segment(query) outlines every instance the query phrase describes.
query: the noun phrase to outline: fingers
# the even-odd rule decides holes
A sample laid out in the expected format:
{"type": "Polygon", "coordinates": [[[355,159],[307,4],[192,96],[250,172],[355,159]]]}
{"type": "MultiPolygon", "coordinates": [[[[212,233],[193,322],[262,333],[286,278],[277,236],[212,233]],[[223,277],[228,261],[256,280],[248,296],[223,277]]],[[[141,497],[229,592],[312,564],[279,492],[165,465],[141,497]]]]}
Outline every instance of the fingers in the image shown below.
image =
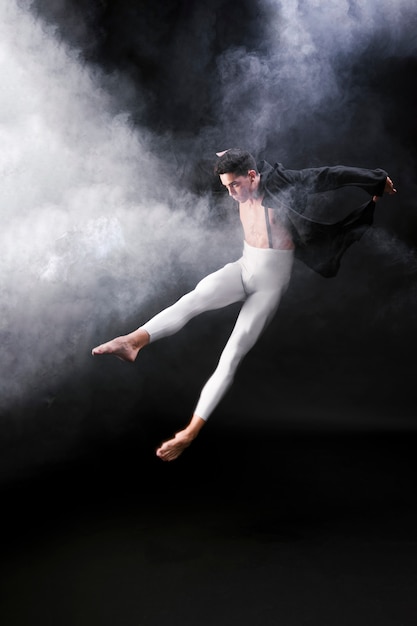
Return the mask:
{"type": "Polygon", "coordinates": [[[397,191],[394,187],[393,181],[388,177],[387,176],[385,187],[385,192],[391,195],[395,194],[397,191]]]}

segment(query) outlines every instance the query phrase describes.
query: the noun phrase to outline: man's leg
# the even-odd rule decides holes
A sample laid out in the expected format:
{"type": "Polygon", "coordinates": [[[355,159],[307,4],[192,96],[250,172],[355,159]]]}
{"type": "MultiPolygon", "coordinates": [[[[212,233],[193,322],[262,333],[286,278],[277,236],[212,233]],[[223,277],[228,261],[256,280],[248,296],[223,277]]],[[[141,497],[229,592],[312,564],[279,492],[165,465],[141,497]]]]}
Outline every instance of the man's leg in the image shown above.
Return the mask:
{"type": "Polygon", "coordinates": [[[91,354],[96,355],[112,354],[123,360],[131,362],[135,360],[139,350],[152,341],[174,334],[178,331],[192,318],[205,311],[221,308],[244,299],[245,295],[242,283],[240,262],[229,263],[221,269],[209,275],[199,282],[195,289],[184,296],[174,304],[158,314],[141,327],[129,334],[116,338],[93,349],[91,354]]]}
{"type": "Polygon", "coordinates": [[[266,324],[277,307],[279,299],[266,305],[265,300],[253,294],[244,302],[233,331],[221,355],[217,368],[202,390],[199,401],[192,418],[186,428],[180,431],[171,439],[163,443],[156,451],[157,456],[165,461],[171,461],[177,458],[192,442],[196,438],[209,416],[231,385],[237,368],[243,358],[256,342],[266,324]]]}
{"type": "Polygon", "coordinates": [[[135,331],[127,335],[118,337],[110,341],[96,347],[92,350],[92,354],[95,355],[111,354],[127,362],[133,362],[136,358],[139,351],[149,343],[150,339],[148,332],[141,328],[140,328],[135,331]]]}
{"type": "Polygon", "coordinates": [[[157,455],[164,461],[170,461],[176,459],[191,443],[197,436],[207,419],[231,385],[237,368],[240,362],[253,346],[277,309],[282,295],[288,283],[292,264],[292,253],[282,253],[282,263],[277,263],[276,267],[266,266],[257,280],[259,290],[251,294],[244,303],[238,317],[233,331],[222,353],[217,368],[202,390],[198,403],[191,421],[185,429],[180,431],[171,439],[163,443],[157,451],[157,455]]]}
{"type": "Polygon", "coordinates": [[[161,338],[169,336],[181,330],[191,319],[204,312],[221,308],[245,299],[246,295],[242,282],[242,270],[240,261],[228,264],[219,270],[205,277],[199,282],[194,290],[185,295],[173,305],[162,311],[141,327],[149,333],[150,341],[155,341],[161,338]]]}

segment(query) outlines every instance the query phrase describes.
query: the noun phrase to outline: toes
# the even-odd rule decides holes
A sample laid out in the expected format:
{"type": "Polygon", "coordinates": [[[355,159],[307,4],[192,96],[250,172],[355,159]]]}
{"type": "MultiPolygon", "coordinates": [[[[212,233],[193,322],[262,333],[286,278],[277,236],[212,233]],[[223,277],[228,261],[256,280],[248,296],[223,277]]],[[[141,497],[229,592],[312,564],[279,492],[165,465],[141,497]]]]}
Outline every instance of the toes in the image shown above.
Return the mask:
{"type": "Polygon", "coordinates": [[[166,461],[170,461],[174,460],[181,454],[182,450],[178,450],[176,446],[170,445],[170,442],[165,442],[161,447],[156,450],[156,454],[161,460],[166,461]]]}
{"type": "Polygon", "coordinates": [[[92,353],[94,355],[98,355],[103,354],[103,344],[100,345],[93,348],[92,353]]]}

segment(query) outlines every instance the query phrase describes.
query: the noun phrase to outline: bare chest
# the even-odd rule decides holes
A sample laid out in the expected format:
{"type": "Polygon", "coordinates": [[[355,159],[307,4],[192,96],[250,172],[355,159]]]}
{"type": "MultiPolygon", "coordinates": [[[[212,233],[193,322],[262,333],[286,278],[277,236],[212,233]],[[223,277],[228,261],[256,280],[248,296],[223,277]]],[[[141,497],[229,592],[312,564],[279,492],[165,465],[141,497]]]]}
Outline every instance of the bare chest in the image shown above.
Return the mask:
{"type": "Polygon", "coordinates": [[[269,247],[267,228],[265,220],[265,212],[264,208],[260,203],[246,203],[240,205],[240,217],[247,243],[255,247],[269,247]]]}
{"type": "Polygon", "coordinates": [[[290,235],[273,209],[266,209],[261,205],[262,200],[260,199],[255,202],[249,202],[239,205],[240,217],[246,242],[253,247],[262,248],[289,249],[294,248],[290,235]]]}

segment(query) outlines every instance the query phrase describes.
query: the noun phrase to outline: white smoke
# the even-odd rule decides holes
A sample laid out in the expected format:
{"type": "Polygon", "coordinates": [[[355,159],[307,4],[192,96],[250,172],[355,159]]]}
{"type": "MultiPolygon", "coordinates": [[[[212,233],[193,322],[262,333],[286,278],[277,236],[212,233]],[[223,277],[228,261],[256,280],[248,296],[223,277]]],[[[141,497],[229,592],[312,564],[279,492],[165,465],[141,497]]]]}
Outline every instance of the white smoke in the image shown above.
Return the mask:
{"type": "MultiPolygon", "coordinates": [[[[392,65],[397,60],[416,59],[417,5],[406,0],[397,2],[368,0],[362,3],[351,0],[332,0],[328,2],[291,0],[262,0],[263,19],[257,47],[238,46],[225,50],[218,59],[219,85],[218,112],[230,137],[225,145],[242,145],[271,160],[282,161],[288,168],[340,163],[373,168],[378,167],[386,169],[399,189],[397,197],[384,199],[378,205],[374,222],[382,226],[380,206],[390,206],[403,221],[416,210],[415,189],[415,160],[402,140],[407,133],[395,133],[406,121],[393,118],[393,111],[402,107],[395,100],[397,94],[387,86],[392,79],[392,65]],[[385,86],[381,96],[379,86],[385,86]]],[[[399,267],[398,260],[402,259],[403,268],[408,266],[413,253],[395,237],[391,246],[383,248],[388,262],[399,267]]],[[[379,239],[372,238],[373,254],[380,254],[379,239]]],[[[359,254],[365,250],[362,245],[354,249],[354,254],[359,254]]],[[[358,197],[355,206],[367,199],[358,197]]]]}
{"type": "Polygon", "coordinates": [[[374,68],[366,64],[371,61],[385,80],[380,68],[386,59],[403,58],[417,53],[415,34],[417,23],[417,6],[407,0],[397,2],[368,0],[362,3],[351,0],[332,0],[328,2],[289,0],[262,0],[262,31],[256,51],[241,45],[224,51],[218,60],[219,76],[218,114],[228,121],[226,126],[235,144],[244,144],[262,152],[269,143],[273,144],[280,160],[300,159],[309,155],[316,156],[321,142],[335,146],[343,141],[355,144],[356,154],[375,149],[376,154],[384,147],[385,131],[381,118],[383,104],[374,98],[362,76],[373,76],[374,68]],[[352,121],[361,101],[367,104],[360,108],[359,121],[352,121]]]}
{"type": "Polygon", "coordinates": [[[0,70],[2,78],[0,97],[0,207],[2,222],[0,233],[1,264],[0,271],[0,329],[3,339],[3,357],[0,362],[0,408],[4,408],[17,399],[22,399],[35,388],[66,375],[69,359],[76,354],[89,354],[93,342],[105,339],[94,335],[101,324],[115,313],[122,321],[137,310],[140,324],[140,310],[164,284],[169,284],[178,264],[194,278],[205,272],[210,263],[218,264],[226,247],[219,233],[216,238],[220,244],[206,249],[204,224],[206,206],[172,184],[173,174],[155,154],[157,142],[145,132],[133,127],[126,113],[114,113],[114,103],[100,85],[100,73],[80,63],[77,53],[54,38],[54,30],[34,18],[30,11],[30,2],[18,4],[12,1],[0,4],[0,70]],[[203,245],[206,252],[200,271],[198,262],[203,245]]]}
{"type": "MultiPolygon", "coordinates": [[[[161,159],[161,140],[132,124],[127,113],[118,109],[117,94],[110,95],[103,85],[118,85],[118,76],[103,77],[97,69],[84,65],[76,51],[58,41],[53,28],[34,18],[30,11],[31,2],[10,2],[0,4],[0,134],[1,210],[0,323],[4,349],[0,363],[0,408],[27,395],[36,385],[48,385],[51,378],[64,377],[76,357],[106,337],[98,334],[108,319],[128,320],[136,311],[139,325],[142,313],[156,296],[178,280],[190,283],[232,256],[230,231],[215,232],[208,245],[205,202],[176,187],[166,159],[161,159]]],[[[345,81],[349,69],[371,45],[376,49],[372,58],[414,55],[417,9],[404,0],[360,3],[334,0],[329,3],[262,0],[265,28],[256,51],[240,46],[224,50],[217,60],[217,115],[213,115],[216,126],[203,128],[195,143],[201,146],[205,138],[217,150],[238,144],[259,152],[269,143],[276,145],[276,158],[293,167],[287,156],[303,154],[312,166],[320,137],[336,148],[343,139],[363,152],[367,165],[386,142],[378,103],[373,101],[366,119],[352,136],[349,122],[360,88],[345,81]],[[295,145],[293,128],[299,129],[300,146],[295,145]]],[[[205,69],[210,66],[211,34],[208,30],[201,45],[205,69]]],[[[201,7],[196,9],[194,25],[213,15],[201,7]]],[[[193,89],[182,74],[175,82],[187,84],[191,98],[193,89]]],[[[401,151],[390,143],[389,151],[397,158],[401,151]]],[[[186,152],[195,137],[180,148],[186,152]]],[[[374,166],[388,167],[383,159],[374,166]]]]}

